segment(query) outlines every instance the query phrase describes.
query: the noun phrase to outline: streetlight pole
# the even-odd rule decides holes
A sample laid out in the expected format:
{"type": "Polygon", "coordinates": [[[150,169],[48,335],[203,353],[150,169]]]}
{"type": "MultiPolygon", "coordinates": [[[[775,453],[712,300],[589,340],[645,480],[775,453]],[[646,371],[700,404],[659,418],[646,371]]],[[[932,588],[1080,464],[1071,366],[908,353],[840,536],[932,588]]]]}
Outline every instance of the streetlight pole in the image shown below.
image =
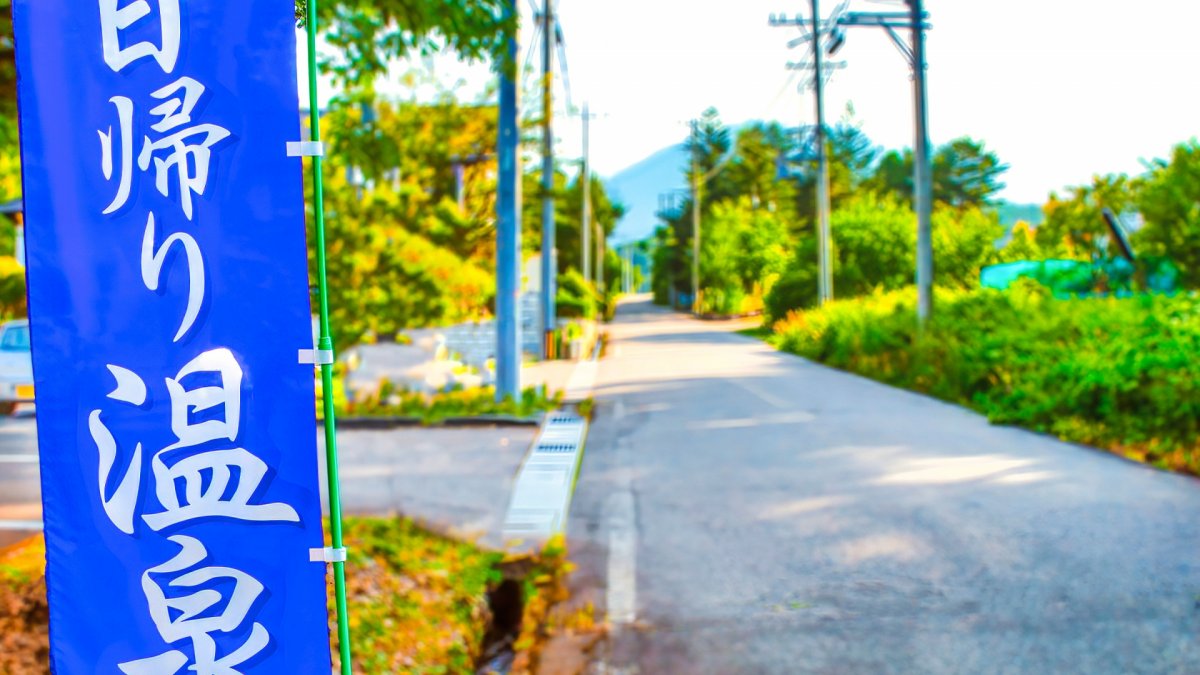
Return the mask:
{"type": "Polygon", "coordinates": [[[907,0],[911,10],[912,30],[912,48],[915,126],[914,156],[915,188],[914,192],[918,223],[917,232],[917,263],[916,278],[918,289],[918,321],[923,328],[932,314],[933,304],[933,294],[932,289],[934,272],[931,217],[932,213],[932,177],[928,129],[928,114],[926,80],[925,34],[923,0],[907,0]]]}
{"type": "MultiPolygon", "coordinates": [[[[517,400],[520,394],[521,342],[520,336],[519,299],[521,272],[521,233],[518,86],[518,46],[515,35],[509,39],[506,52],[507,59],[499,64],[500,80],[499,95],[498,166],[496,274],[497,279],[496,306],[497,323],[496,342],[496,399],[502,400],[508,397],[517,400]]],[[[510,19],[515,13],[515,0],[505,2],[505,11],[510,19]]]]}

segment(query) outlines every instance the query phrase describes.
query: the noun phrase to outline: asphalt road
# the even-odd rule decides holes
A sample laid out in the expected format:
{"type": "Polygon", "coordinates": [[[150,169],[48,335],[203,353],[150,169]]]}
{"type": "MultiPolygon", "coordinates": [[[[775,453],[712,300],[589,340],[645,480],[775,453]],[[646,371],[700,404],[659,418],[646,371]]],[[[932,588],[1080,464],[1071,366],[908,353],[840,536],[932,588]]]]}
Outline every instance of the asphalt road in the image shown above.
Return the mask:
{"type": "Polygon", "coordinates": [[[990,426],[974,413],[782,354],[721,324],[698,322],[641,303],[623,305],[597,383],[598,412],[588,444],[569,529],[574,549],[598,583],[616,634],[600,651],[608,673],[1199,673],[1200,654],[1200,480],[1155,471],[1097,451],[1020,430],[990,426]]]}

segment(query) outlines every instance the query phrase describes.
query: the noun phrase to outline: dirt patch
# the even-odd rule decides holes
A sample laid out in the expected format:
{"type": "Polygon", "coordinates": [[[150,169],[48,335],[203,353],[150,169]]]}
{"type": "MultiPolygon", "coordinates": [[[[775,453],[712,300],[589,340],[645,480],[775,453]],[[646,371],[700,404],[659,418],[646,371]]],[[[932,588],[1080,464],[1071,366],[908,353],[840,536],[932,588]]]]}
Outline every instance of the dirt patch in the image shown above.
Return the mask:
{"type": "Polygon", "coordinates": [[[0,675],[41,675],[49,673],[48,610],[44,577],[44,541],[39,536],[0,551],[0,675]]]}

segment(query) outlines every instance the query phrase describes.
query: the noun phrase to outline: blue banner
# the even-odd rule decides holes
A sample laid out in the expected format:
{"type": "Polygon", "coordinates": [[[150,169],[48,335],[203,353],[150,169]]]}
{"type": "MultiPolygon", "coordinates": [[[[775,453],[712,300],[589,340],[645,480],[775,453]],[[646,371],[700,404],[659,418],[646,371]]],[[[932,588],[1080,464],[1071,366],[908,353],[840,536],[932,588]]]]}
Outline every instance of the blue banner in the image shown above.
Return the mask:
{"type": "Polygon", "coordinates": [[[312,345],[301,160],[288,155],[288,142],[301,140],[292,0],[13,0],[27,229],[28,280],[48,567],[52,667],[57,674],[120,673],[130,674],[330,673],[324,563],[310,561],[310,550],[323,547],[311,366],[299,363],[298,352],[312,345]]]}

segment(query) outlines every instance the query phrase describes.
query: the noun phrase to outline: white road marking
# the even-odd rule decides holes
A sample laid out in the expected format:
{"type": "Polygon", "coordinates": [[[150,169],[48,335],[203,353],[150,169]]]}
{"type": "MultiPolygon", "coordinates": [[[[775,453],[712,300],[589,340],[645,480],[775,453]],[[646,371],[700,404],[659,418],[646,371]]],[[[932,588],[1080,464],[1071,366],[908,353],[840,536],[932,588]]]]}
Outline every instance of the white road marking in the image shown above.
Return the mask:
{"type": "Polygon", "coordinates": [[[623,490],[610,496],[606,509],[609,528],[609,549],[608,553],[606,602],[609,623],[615,627],[631,624],[636,620],[636,564],[637,544],[635,499],[632,492],[623,490]]]}
{"type": "Polygon", "coordinates": [[[18,531],[35,530],[39,531],[43,529],[43,525],[42,521],[32,520],[0,520],[0,531],[18,531]]]}
{"type": "MultiPolygon", "coordinates": [[[[636,563],[637,547],[636,503],[632,488],[632,477],[627,463],[629,441],[623,437],[617,441],[614,458],[618,480],[617,490],[610,496],[606,504],[606,514],[609,536],[606,595],[606,603],[609,623],[617,629],[633,623],[636,619],[637,605],[636,563]]],[[[614,416],[618,424],[625,413],[625,407],[619,398],[614,408],[614,416]]]]}
{"type": "Polygon", "coordinates": [[[0,454],[0,464],[7,463],[37,463],[39,460],[38,455],[34,454],[10,455],[6,455],[0,454]]]}
{"type": "Polygon", "coordinates": [[[810,413],[800,411],[792,413],[766,415],[759,417],[722,419],[705,420],[688,423],[688,428],[699,430],[732,429],[750,428],[768,425],[778,425],[801,424],[809,423],[815,420],[815,416],[810,413]]]}
{"type": "Polygon", "coordinates": [[[795,407],[793,403],[776,396],[764,390],[758,386],[744,381],[740,379],[731,379],[729,381],[756,396],[765,402],[777,408],[788,410],[795,407]]]}

